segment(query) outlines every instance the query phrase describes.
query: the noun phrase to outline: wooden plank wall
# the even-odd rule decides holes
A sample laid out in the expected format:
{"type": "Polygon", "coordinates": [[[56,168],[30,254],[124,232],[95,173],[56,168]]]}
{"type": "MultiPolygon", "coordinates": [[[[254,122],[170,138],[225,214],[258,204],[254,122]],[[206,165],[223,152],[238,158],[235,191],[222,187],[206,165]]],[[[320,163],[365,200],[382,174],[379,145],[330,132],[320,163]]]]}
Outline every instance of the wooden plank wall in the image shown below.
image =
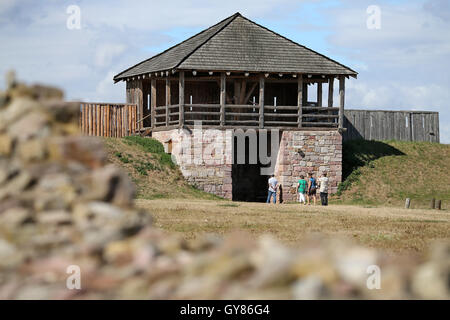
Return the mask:
{"type": "MultiPolygon", "coordinates": [[[[147,100],[144,96],[143,80],[136,80],[130,80],[132,81],[127,81],[126,86],[126,102],[129,104],[135,104],[137,107],[137,119],[142,119],[149,113],[147,104],[147,100]]],[[[138,125],[137,129],[142,129],[144,126],[144,121],[140,121],[137,125],[138,125]]]]}
{"type": "Polygon", "coordinates": [[[81,132],[86,135],[93,136],[115,137],[119,138],[134,134],[138,130],[137,115],[138,109],[136,104],[118,104],[96,103],[81,103],[80,108],[80,121],[79,121],[81,132]]]}
{"type": "Polygon", "coordinates": [[[349,109],[344,111],[344,128],[348,128],[343,134],[344,141],[357,139],[374,140],[389,140],[414,141],[439,142],[439,116],[438,112],[417,111],[399,111],[377,110],[351,110],[349,109]]]}

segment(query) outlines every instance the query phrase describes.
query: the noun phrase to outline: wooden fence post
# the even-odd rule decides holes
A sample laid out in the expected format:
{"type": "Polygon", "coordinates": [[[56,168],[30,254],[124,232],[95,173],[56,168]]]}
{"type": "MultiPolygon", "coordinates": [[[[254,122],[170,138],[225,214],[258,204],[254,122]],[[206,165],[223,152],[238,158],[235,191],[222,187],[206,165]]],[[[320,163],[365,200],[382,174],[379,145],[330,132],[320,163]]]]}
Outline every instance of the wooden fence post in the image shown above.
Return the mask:
{"type": "Polygon", "coordinates": [[[411,200],[410,198],[406,198],[405,205],[405,209],[409,209],[410,208],[410,204],[411,200]]]}
{"type": "Polygon", "coordinates": [[[92,106],[94,105],[90,104],[89,105],[89,136],[92,136],[93,134],[93,110],[92,106]]]}

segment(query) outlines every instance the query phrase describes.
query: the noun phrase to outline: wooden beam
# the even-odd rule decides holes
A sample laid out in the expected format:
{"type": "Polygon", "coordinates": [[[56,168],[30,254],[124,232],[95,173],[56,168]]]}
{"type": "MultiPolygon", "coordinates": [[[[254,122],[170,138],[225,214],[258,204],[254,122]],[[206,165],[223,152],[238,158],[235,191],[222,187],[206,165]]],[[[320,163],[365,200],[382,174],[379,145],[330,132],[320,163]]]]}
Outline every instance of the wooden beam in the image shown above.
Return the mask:
{"type": "Polygon", "coordinates": [[[262,73],[259,78],[259,128],[264,128],[264,93],[265,77],[262,73]]]}
{"type": "Polygon", "coordinates": [[[322,83],[320,82],[318,83],[317,84],[317,103],[318,107],[322,107],[322,83]]]}
{"type": "Polygon", "coordinates": [[[249,91],[245,97],[245,98],[242,104],[246,104],[250,98],[251,95],[256,87],[256,86],[258,83],[256,82],[255,81],[249,91]]]}
{"type": "Polygon", "coordinates": [[[305,106],[307,105],[308,97],[308,83],[304,81],[303,80],[302,96],[303,102],[302,100],[302,105],[305,106]]]}
{"type": "Polygon", "coordinates": [[[166,98],[166,104],[165,108],[166,118],[166,126],[170,125],[169,124],[169,110],[168,106],[171,105],[171,91],[170,82],[169,78],[166,78],[165,88],[166,98]]]}
{"type": "Polygon", "coordinates": [[[334,85],[334,77],[330,77],[328,81],[328,107],[333,107],[333,103],[334,85]]]}
{"type": "Polygon", "coordinates": [[[225,124],[225,115],[226,95],[226,74],[223,72],[222,71],[220,78],[220,126],[224,126],[225,124]]]}
{"type": "Polygon", "coordinates": [[[179,74],[179,106],[180,110],[179,119],[179,126],[182,127],[184,126],[184,98],[185,76],[184,71],[180,71],[179,74]]]}
{"type": "Polygon", "coordinates": [[[298,128],[301,128],[302,126],[302,121],[303,97],[303,92],[304,86],[303,79],[303,75],[299,75],[297,79],[298,83],[298,95],[297,99],[298,109],[298,128]]]}
{"type": "Polygon", "coordinates": [[[235,79],[234,82],[234,104],[241,104],[239,103],[240,97],[241,85],[239,80],[235,79]]]}
{"type": "Polygon", "coordinates": [[[247,82],[246,80],[242,80],[241,83],[240,96],[239,94],[238,104],[242,104],[246,103],[244,101],[246,92],[246,88],[247,82]]]}
{"type": "Polygon", "coordinates": [[[153,128],[155,125],[156,106],[156,79],[152,79],[151,82],[151,94],[150,98],[151,106],[150,105],[151,113],[151,127],[153,128]]]}
{"type": "Polygon", "coordinates": [[[340,98],[339,111],[339,129],[341,129],[343,128],[344,118],[344,111],[345,91],[345,76],[339,76],[339,94],[340,98]]]}
{"type": "MultiPolygon", "coordinates": [[[[140,120],[141,119],[142,119],[144,115],[143,108],[143,85],[142,81],[137,81],[136,84],[136,95],[137,95],[135,103],[137,104],[139,111],[140,120]]],[[[140,125],[140,129],[141,128],[143,127],[143,123],[141,120],[140,125]]]]}

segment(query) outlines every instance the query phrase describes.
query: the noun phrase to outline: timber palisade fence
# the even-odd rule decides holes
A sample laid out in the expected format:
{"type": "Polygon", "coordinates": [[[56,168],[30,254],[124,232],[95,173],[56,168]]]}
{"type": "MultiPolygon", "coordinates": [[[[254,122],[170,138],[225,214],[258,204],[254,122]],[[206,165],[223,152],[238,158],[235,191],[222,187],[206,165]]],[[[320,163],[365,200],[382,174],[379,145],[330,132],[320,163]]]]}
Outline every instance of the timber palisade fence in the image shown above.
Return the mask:
{"type": "Polygon", "coordinates": [[[119,138],[134,134],[142,128],[142,123],[137,115],[137,106],[133,104],[107,103],[80,103],[80,110],[79,125],[82,133],[86,135],[95,136],[114,137],[119,138]]]}
{"type": "Polygon", "coordinates": [[[401,111],[379,110],[355,110],[347,109],[345,111],[344,126],[347,130],[343,132],[343,141],[356,139],[375,140],[391,140],[425,142],[440,142],[439,133],[439,113],[426,111],[401,111]]]}

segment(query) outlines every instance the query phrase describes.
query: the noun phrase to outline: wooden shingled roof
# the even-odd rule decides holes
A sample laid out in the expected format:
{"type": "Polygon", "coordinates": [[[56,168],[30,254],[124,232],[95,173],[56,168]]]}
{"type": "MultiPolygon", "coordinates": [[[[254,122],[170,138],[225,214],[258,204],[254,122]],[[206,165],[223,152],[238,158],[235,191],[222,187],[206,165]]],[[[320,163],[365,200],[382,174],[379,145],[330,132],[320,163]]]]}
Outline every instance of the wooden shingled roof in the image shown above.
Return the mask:
{"type": "Polygon", "coordinates": [[[230,71],[280,73],[301,73],[327,75],[347,75],[357,77],[357,72],[323,55],[290,40],[244,17],[239,12],[211,27],[151,58],[139,63],[116,75],[113,80],[118,81],[130,77],[155,72],[181,70],[230,71]]]}

